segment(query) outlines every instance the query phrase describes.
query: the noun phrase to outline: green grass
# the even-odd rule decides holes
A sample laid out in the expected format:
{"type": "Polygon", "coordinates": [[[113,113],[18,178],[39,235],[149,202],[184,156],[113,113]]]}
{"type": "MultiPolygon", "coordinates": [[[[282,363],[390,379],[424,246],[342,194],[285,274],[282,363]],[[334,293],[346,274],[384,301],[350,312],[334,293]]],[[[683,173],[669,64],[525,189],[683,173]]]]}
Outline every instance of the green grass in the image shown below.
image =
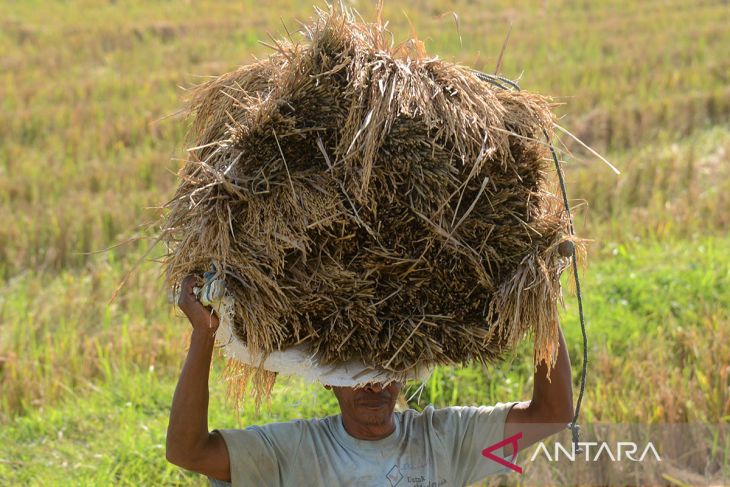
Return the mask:
{"type": "MultiPolygon", "coordinates": [[[[712,423],[730,420],[730,395],[726,386],[730,367],[716,367],[730,362],[730,239],[710,237],[691,242],[625,243],[606,248],[611,256],[593,264],[583,278],[591,363],[580,422],[672,422],[705,421],[712,423]]],[[[97,364],[99,370],[88,381],[76,367],[71,346],[52,358],[40,352],[26,363],[36,363],[48,374],[29,371],[32,387],[25,379],[23,392],[36,391],[22,400],[27,406],[23,414],[6,417],[0,435],[0,478],[6,483],[95,485],[104,484],[191,484],[202,481],[199,476],[188,474],[167,464],[164,458],[164,436],[177,374],[182,363],[189,326],[181,316],[173,321],[160,315],[146,322],[143,303],[128,304],[128,322],[118,330],[115,342],[119,348],[104,345],[103,332],[86,338],[97,343],[83,361],[97,364]],[[53,398],[42,396],[53,388],[53,382],[68,385],[57,389],[53,398]],[[161,330],[169,330],[169,334],[152,341],[161,330]],[[165,326],[150,324],[158,318],[165,326]]],[[[411,399],[409,406],[420,409],[427,405],[492,404],[498,401],[525,400],[531,398],[532,372],[530,345],[526,340],[509,361],[487,369],[439,367],[419,396],[411,399]]],[[[321,387],[292,378],[279,378],[271,405],[256,415],[252,404],[245,402],[240,412],[226,397],[222,357],[215,356],[211,384],[210,427],[227,428],[300,418],[321,417],[339,412],[333,395],[321,387]]],[[[570,351],[577,394],[582,353],[575,297],[567,295],[562,325],[570,351]]],[[[84,333],[71,327],[54,328],[53,336],[62,343],[72,343],[84,333]]],[[[4,299],[18,304],[17,313],[28,307],[27,289],[18,289],[4,299]]],[[[19,319],[10,321],[18,334],[33,331],[37,337],[50,336],[51,322],[46,329],[27,330],[19,319]]],[[[38,342],[24,344],[27,350],[53,350],[42,337],[38,342]]],[[[416,392],[413,385],[404,392],[409,396],[416,392]]]]}
{"type": "MultiPolygon", "coordinates": [[[[173,377],[152,367],[145,369],[128,364],[95,386],[77,389],[64,397],[57,407],[40,409],[14,420],[0,431],[0,479],[4,485],[148,485],[202,484],[200,477],[177,468],[166,461],[164,447],[170,399],[175,384],[173,377]]],[[[273,407],[259,421],[277,421],[297,417],[321,416],[326,412],[335,413],[336,405],[332,394],[320,387],[302,385],[288,389],[282,382],[273,407]]],[[[220,380],[212,387],[211,425],[234,427],[250,424],[246,415],[237,415],[234,406],[224,400],[225,391],[219,375],[213,375],[220,380]]]]}

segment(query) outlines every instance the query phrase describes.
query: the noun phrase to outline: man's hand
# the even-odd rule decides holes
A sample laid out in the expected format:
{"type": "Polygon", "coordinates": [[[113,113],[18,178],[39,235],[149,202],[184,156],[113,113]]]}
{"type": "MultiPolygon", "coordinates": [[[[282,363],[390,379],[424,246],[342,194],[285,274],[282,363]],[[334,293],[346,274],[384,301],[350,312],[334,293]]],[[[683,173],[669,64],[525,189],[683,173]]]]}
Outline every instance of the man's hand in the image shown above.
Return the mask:
{"type": "Polygon", "coordinates": [[[209,373],[214,342],[214,333],[219,324],[219,320],[211,310],[203,306],[197,299],[193,291],[193,287],[197,280],[195,276],[188,276],[181,282],[181,291],[178,304],[189,320],[193,328],[188,354],[175,391],[171,408],[166,441],[166,458],[172,463],[189,470],[195,471],[216,479],[230,481],[230,459],[223,437],[218,433],[209,432],[207,419],[209,394],[208,385],[209,373]]]}
{"type": "Polygon", "coordinates": [[[219,320],[214,311],[202,305],[194,293],[194,287],[197,283],[198,279],[195,275],[188,275],[183,280],[181,284],[181,291],[178,300],[178,305],[188,318],[194,330],[207,330],[208,333],[213,333],[219,327],[219,320]]]}

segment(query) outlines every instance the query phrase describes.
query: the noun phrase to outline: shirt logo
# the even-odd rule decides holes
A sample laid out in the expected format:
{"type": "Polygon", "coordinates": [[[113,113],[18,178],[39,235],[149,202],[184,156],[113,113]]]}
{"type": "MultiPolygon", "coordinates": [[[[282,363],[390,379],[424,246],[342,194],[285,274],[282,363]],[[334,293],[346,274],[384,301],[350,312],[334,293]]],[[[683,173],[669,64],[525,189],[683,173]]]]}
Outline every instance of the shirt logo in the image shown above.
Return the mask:
{"type": "Polygon", "coordinates": [[[395,487],[404,477],[397,465],[394,465],[385,476],[389,480],[391,487],[395,487]]]}
{"type": "Polygon", "coordinates": [[[522,432],[519,433],[498,442],[482,450],[481,454],[487,458],[513,470],[521,474],[523,469],[521,467],[494,454],[492,452],[508,444],[512,444],[514,452],[512,458],[515,458],[518,451],[518,440],[522,438],[522,432]]]}

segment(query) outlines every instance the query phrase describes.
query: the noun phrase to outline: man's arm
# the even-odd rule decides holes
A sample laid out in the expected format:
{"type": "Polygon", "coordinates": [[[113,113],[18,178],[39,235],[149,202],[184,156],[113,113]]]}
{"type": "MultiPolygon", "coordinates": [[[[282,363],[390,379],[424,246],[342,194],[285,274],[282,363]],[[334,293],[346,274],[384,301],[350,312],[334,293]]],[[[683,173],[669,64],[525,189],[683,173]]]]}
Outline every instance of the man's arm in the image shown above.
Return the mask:
{"type": "MultiPolygon", "coordinates": [[[[512,407],[506,419],[504,438],[509,438],[518,433],[523,432],[518,444],[518,449],[522,450],[537,442],[566,428],[568,423],[572,421],[574,413],[572,387],[571,365],[562,331],[558,323],[559,343],[556,362],[551,372],[551,383],[547,379],[547,364],[542,362],[538,365],[534,375],[534,384],[532,400],[518,403],[512,407]]],[[[513,452],[512,444],[507,444],[504,448],[504,456],[510,456],[513,452]]]]}
{"type": "Polygon", "coordinates": [[[208,383],[215,331],[219,325],[218,318],[198,302],[193,292],[194,276],[188,276],[182,281],[179,305],[190,321],[193,327],[190,346],[174,395],[171,409],[166,442],[166,456],[168,461],[188,470],[195,471],[213,478],[227,481],[231,479],[229,453],[222,437],[218,434],[209,432],[207,419],[209,395],[208,383]]]}

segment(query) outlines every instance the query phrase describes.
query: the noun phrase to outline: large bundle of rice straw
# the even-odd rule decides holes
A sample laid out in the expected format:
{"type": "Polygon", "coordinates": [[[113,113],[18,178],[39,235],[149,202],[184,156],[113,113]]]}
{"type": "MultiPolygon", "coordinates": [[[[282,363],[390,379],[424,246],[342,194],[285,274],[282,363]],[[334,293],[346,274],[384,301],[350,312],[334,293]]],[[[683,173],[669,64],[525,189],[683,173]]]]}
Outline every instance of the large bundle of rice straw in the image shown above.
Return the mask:
{"type": "Polygon", "coordinates": [[[550,362],[557,343],[560,274],[571,263],[557,248],[569,235],[569,220],[561,199],[548,190],[551,166],[543,129],[550,135],[554,120],[548,99],[536,94],[505,90],[481,80],[467,67],[424,55],[414,41],[394,47],[383,22],[362,23],[340,4],[318,12],[304,30],[304,41],[279,40],[271,56],[196,86],[187,99],[186,112],[191,118],[189,157],[179,174],[181,183],[168,206],[163,237],[170,248],[164,264],[172,286],[189,273],[202,274],[216,260],[224,266],[227,289],[235,299],[234,333],[252,350],[263,354],[306,342],[325,365],[357,358],[398,373],[420,364],[490,363],[501,358],[530,332],[534,333],[537,360],[550,362]]]}

